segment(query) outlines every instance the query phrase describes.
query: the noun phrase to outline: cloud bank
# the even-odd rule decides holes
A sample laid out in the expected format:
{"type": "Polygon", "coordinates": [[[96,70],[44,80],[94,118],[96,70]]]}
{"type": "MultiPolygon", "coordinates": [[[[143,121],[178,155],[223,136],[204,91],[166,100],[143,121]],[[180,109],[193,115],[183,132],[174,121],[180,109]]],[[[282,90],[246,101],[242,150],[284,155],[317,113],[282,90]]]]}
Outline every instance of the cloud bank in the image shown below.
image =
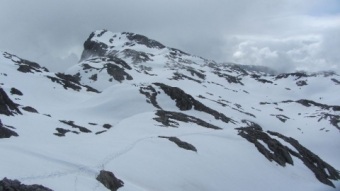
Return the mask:
{"type": "Polygon", "coordinates": [[[24,58],[37,62],[53,71],[64,71],[69,67],[77,63],[81,54],[83,43],[92,31],[99,29],[107,29],[114,32],[121,32],[125,31],[143,34],[168,46],[181,49],[186,52],[197,55],[220,62],[234,62],[240,64],[250,64],[268,66],[281,72],[287,72],[297,70],[317,71],[322,70],[334,70],[340,73],[340,58],[338,52],[340,52],[340,2],[336,0],[274,0],[270,1],[258,0],[251,1],[241,0],[214,0],[210,1],[196,0],[161,0],[157,1],[147,0],[134,1],[130,0],[123,1],[97,0],[52,1],[36,0],[22,1],[3,1],[0,10],[0,51],[8,51],[24,58]]]}

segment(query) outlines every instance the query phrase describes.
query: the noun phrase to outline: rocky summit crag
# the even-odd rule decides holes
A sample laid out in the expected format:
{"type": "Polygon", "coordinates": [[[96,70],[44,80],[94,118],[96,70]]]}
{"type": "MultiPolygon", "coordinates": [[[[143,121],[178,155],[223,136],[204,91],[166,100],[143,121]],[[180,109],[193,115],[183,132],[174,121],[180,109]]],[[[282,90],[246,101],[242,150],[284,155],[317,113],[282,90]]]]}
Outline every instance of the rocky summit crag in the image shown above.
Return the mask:
{"type": "Polygon", "coordinates": [[[339,189],[340,149],[340,90],[339,86],[340,76],[333,72],[322,72],[310,74],[297,72],[274,75],[275,71],[265,67],[243,66],[227,63],[219,63],[172,48],[142,35],[127,32],[115,33],[105,30],[92,32],[85,42],[80,61],[63,73],[54,73],[34,62],[26,60],[7,52],[0,52],[0,151],[3,155],[0,159],[0,177],[2,181],[0,189],[37,188],[44,190],[155,190],[274,190],[278,191],[295,190],[306,190],[315,191],[339,189]]]}

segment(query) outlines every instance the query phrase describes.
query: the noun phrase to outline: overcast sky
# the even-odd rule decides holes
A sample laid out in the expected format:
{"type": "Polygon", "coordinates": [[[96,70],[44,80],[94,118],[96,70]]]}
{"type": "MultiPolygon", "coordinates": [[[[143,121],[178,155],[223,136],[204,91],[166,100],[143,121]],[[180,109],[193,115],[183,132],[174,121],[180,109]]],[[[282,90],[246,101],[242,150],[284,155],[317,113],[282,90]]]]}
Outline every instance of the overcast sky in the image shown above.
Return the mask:
{"type": "Polygon", "coordinates": [[[64,71],[69,67],[77,63],[83,48],[83,44],[92,31],[100,29],[107,29],[113,32],[132,32],[142,34],[158,41],[167,46],[177,48],[189,53],[197,55],[220,62],[232,62],[243,64],[264,65],[283,72],[290,72],[296,70],[316,71],[321,70],[334,70],[340,73],[340,0],[178,0],[78,0],[1,0],[0,13],[0,51],[7,51],[25,59],[37,62],[53,71],[64,71]]]}

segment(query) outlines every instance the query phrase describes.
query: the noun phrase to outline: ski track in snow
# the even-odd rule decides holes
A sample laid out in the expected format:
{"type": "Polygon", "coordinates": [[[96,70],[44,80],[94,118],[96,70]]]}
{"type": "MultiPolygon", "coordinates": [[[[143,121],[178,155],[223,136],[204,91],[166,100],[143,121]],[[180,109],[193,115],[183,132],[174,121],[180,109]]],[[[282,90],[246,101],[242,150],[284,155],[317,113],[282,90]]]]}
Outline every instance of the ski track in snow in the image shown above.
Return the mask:
{"type": "MultiPolygon", "coordinates": [[[[20,148],[14,147],[10,147],[13,149],[28,155],[31,155],[46,160],[74,168],[74,169],[63,171],[56,171],[39,175],[34,175],[23,177],[18,178],[19,181],[30,181],[40,179],[44,179],[57,178],[73,174],[75,174],[74,185],[74,190],[78,191],[78,181],[79,181],[78,177],[80,173],[85,174],[96,179],[96,177],[99,173],[100,170],[104,170],[106,165],[113,161],[115,159],[129,152],[130,151],[143,141],[151,139],[158,138],[158,136],[147,137],[141,138],[135,141],[123,149],[117,152],[115,152],[109,155],[102,160],[96,165],[92,166],[88,166],[80,165],[72,163],[58,159],[50,157],[30,151],[24,150],[20,148]]],[[[176,135],[176,137],[180,137],[198,135],[202,135],[210,133],[217,130],[212,130],[205,132],[189,133],[176,135]]],[[[93,191],[97,190],[100,185],[99,180],[95,184],[92,189],[93,191]]]]}

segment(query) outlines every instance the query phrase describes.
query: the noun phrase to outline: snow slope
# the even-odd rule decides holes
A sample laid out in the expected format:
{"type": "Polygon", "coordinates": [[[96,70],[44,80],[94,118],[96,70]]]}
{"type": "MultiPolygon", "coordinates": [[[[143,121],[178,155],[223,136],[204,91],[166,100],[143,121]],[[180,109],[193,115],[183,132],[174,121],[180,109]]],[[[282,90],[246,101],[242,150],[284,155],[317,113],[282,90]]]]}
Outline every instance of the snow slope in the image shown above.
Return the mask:
{"type": "MultiPolygon", "coordinates": [[[[335,190],[340,189],[339,172],[333,180],[331,169],[340,169],[339,151],[340,107],[339,75],[326,73],[310,74],[294,73],[275,76],[257,71],[248,71],[234,65],[219,64],[214,61],[191,55],[176,49],[167,47],[156,41],[133,33],[113,33],[103,29],[92,33],[84,44],[84,51],[80,62],[69,69],[63,74],[52,73],[36,64],[7,53],[0,53],[0,86],[11,100],[16,103],[21,114],[12,110],[12,115],[6,115],[0,112],[0,116],[5,128],[15,132],[20,136],[0,139],[0,151],[3,157],[0,158],[0,178],[17,179],[25,184],[40,184],[55,190],[108,190],[95,178],[102,169],[113,172],[125,184],[119,190],[260,190],[335,190]],[[180,148],[173,142],[159,136],[175,137],[194,146],[197,152],[180,148]],[[298,141],[303,147],[296,147],[291,143],[266,131],[271,131],[298,141]],[[38,113],[26,111],[25,106],[33,107],[38,113]],[[12,88],[19,90],[23,95],[13,94],[12,88]],[[324,183],[316,175],[325,174],[324,183]],[[314,161],[316,155],[322,160],[314,161]],[[307,165],[304,159],[312,161],[307,165]],[[270,160],[270,156],[280,158],[270,160]],[[288,162],[291,156],[293,165],[288,162]],[[309,149],[313,154],[303,149],[309,149]]],[[[7,104],[0,103],[1,108],[9,108],[7,104]]]]}

